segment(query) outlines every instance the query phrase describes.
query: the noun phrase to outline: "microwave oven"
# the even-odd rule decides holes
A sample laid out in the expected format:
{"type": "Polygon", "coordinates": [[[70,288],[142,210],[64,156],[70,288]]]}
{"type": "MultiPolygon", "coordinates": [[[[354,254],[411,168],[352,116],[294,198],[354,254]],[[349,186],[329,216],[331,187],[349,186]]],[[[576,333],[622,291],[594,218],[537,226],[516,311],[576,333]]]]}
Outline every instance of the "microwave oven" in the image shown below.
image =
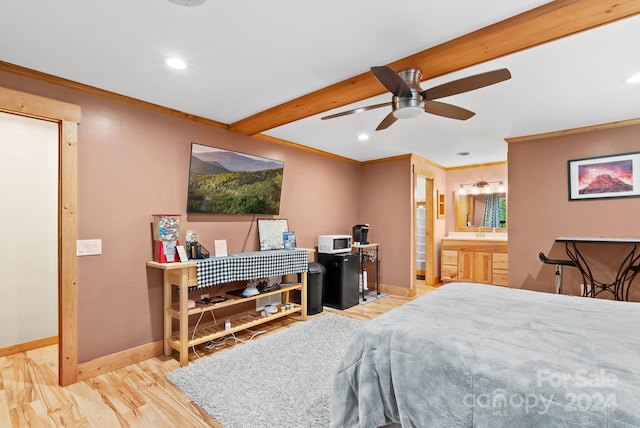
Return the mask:
{"type": "Polygon", "coordinates": [[[318,253],[333,254],[342,253],[351,251],[352,239],[351,235],[320,235],[318,239],[318,253]]]}

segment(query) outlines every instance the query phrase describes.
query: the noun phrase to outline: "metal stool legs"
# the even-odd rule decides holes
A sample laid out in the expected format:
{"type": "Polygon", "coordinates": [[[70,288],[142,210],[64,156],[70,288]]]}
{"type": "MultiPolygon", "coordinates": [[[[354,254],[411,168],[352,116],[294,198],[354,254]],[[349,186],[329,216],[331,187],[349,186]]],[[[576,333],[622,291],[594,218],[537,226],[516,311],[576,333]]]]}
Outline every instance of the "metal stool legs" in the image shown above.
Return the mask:
{"type": "Polygon", "coordinates": [[[539,257],[541,261],[546,264],[554,264],[556,267],[555,276],[556,274],[556,294],[562,294],[562,266],[571,266],[576,267],[576,264],[572,260],[568,260],[550,259],[545,256],[543,252],[539,252],[539,257]]]}

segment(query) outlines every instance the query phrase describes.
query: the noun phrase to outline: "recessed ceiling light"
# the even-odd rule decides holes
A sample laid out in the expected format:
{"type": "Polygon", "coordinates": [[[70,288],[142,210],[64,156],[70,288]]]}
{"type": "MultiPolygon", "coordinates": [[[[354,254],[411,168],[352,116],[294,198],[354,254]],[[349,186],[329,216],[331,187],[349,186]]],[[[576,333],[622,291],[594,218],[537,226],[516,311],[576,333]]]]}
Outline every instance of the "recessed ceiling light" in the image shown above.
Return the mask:
{"type": "Polygon", "coordinates": [[[462,156],[467,156],[471,154],[471,153],[467,151],[462,151],[464,152],[460,152],[456,153],[457,155],[462,156]]]}
{"type": "Polygon", "coordinates": [[[626,83],[631,84],[640,82],[640,73],[639,73],[632,76],[631,76],[624,81],[626,83]]]}
{"type": "Polygon", "coordinates": [[[359,134],[357,138],[358,138],[359,141],[367,141],[369,139],[369,135],[364,133],[363,134],[359,134]]]}
{"type": "Polygon", "coordinates": [[[205,0],[169,0],[169,2],[182,6],[191,7],[198,6],[203,4],[207,1],[205,0]]]}
{"type": "Polygon", "coordinates": [[[186,68],[187,67],[186,63],[182,60],[178,58],[173,57],[171,58],[166,59],[166,64],[170,67],[172,68],[181,70],[186,68]]]}

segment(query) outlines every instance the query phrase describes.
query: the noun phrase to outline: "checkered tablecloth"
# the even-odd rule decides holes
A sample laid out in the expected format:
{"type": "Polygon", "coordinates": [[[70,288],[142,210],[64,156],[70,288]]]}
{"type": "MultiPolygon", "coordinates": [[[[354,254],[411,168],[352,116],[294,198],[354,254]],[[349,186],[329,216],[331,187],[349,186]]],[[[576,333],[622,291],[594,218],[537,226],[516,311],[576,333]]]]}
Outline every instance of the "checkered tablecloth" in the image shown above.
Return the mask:
{"type": "Polygon", "coordinates": [[[198,288],[204,288],[236,281],[240,281],[252,279],[260,279],[275,276],[304,272],[308,271],[308,251],[300,249],[291,249],[289,250],[277,250],[243,253],[220,257],[211,257],[207,259],[195,260],[197,267],[198,288]]]}

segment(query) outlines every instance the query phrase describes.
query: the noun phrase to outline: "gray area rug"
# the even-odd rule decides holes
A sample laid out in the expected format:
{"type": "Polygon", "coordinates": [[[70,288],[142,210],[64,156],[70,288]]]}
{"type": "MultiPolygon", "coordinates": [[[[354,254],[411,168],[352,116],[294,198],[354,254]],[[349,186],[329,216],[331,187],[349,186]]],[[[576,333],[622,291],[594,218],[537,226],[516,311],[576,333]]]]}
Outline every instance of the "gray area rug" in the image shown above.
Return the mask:
{"type": "Polygon", "coordinates": [[[268,427],[323,428],[329,426],[330,400],[334,373],[349,342],[362,325],[362,321],[327,312],[318,317],[263,337],[259,336],[249,342],[206,358],[170,373],[166,378],[180,389],[194,402],[215,418],[226,428],[268,427]]]}

